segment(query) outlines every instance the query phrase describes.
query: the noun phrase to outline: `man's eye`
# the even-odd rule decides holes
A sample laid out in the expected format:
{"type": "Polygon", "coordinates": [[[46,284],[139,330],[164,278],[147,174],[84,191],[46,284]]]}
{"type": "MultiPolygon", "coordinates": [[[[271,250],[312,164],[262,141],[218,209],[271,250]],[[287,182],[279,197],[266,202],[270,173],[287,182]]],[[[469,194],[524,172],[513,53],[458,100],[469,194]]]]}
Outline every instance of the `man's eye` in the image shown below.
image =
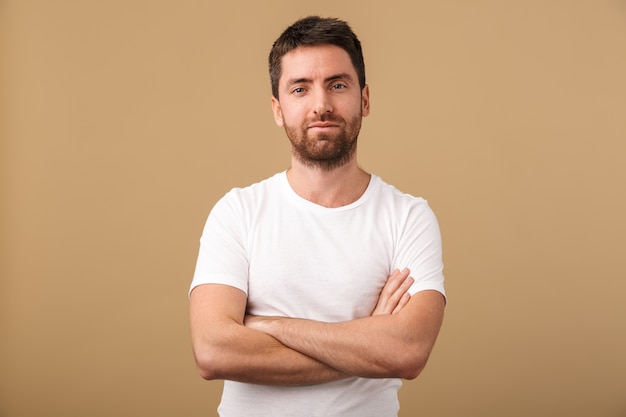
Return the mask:
{"type": "Polygon", "coordinates": [[[292,92],[296,94],[300,94],[304,92],[305,90],[305,89],[301,87],[297,87],[292,90],[292,92]]]}
{"type": "Polygon", "coordinates": [[[332,89],[338,90],[339,89],[343,89],[347,87],[343,84],[336,84],[332,86],[332,89]]]}

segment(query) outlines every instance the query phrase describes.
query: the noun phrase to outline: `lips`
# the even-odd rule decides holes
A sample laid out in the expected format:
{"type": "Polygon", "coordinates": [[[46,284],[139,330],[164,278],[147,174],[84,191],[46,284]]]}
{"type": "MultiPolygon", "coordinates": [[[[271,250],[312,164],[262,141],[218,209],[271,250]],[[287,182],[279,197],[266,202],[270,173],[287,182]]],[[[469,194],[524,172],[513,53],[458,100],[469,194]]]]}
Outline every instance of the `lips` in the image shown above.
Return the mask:
{"type": "Polygon", "coordinates": [[[324,122],[322,123],[314,123],[309,125],[308,128],[310,129],[314,128],[313,129],[317,128],[322,129],[331,128],[335,128],[339,127],[339,125],[335,123],[330,123],[324,122]]]}

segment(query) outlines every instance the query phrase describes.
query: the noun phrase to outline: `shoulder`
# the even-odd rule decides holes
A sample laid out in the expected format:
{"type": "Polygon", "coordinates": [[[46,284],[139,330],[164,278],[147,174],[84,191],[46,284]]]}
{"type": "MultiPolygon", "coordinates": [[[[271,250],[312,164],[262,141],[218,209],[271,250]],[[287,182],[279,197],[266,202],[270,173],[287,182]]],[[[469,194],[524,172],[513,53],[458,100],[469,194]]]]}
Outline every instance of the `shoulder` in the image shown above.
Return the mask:
{"type": "Polygon", "coordinates": [[[379,177],[372,175],[373,195],[372,201],[373,207],[376,212],[382,218],[387,218],[398,227],[402,229],[421,230],[430,229],[437,233],[439,227],[437,219],[434,212],[425,198],[406,193],[387,183],[379,177]]]}
{"type": "Polygon", "coordinates": [[[243,187],[237,187],[233,188],[229,191],[217,202],[216,207],[223,206],[242,206],[246,207],[253,206],[258,203],[269,198],[279,192],[283,183],[284,172],[280,172],[270,177],[256,183],[243,187]]]}
{"type": "Polygon", "coordinates": [[[279,188],[285,174],[284,170],[283,172],[277,173],[270,177],[250,185],[243,187],[235,187],[233,188],[225,194],[224,198],[246,198],[257,195],[263,195],[263,194],[279,188]]]}
{"type": "Polygon", "coordinates": [[[381,178],[373,174],[372,175],[372,182],[373,192],[375,195],[375,201],[382,205],[387,205],[399,210],[421,210],[430,211],[428,203],[425,198],[406,193],[400,190],[394,186],[386,182],[381,178]]]}
{"type": "Polygon", "coordinates": [[[216,230],[224,230],[228,233],[241,235],[246,231],[258,216],[260,212],[265,210],[263,206],[276,199],[276,194],[280,188],[280,173],[254,184],[244,187],[237,187],[233,188],[220,198],[211,209],[205,224],[203,236],[208,236],[216,234],[216,230]]]}

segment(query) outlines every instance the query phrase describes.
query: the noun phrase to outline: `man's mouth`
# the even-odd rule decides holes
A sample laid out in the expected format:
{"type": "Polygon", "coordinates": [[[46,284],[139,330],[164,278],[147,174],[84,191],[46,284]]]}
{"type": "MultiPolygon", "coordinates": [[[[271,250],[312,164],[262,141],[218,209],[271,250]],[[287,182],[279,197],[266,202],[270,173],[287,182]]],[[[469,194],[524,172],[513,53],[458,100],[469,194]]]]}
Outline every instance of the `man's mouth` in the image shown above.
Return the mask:
{"type": "Polygon", "coordinates": [[[336,128],[340,127],[339,126],[339,125],[335,123],[323,122],[319,122],[317,123],[313,123],[308,126],[309,129],[315,129],[326,130],[336,128]]]}

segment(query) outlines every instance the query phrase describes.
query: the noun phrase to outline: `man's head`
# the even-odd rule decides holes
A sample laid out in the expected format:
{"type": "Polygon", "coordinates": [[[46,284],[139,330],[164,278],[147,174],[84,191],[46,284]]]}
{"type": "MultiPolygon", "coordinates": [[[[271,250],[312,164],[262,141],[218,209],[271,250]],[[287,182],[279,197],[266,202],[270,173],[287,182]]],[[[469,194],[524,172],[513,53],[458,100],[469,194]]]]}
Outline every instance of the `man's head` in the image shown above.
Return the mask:
{"type": "Polygon", "coordinates": [[[282,56],[299,47],[321,45],[325,44],[338,46],[348,54],[358,76],[359,85],[362,90],[366,86],[365,73],[365,68],[361,45],[357,37],[347,23],[341,20],[333,18],[323,18],[316,16],[311,16],[299,20],[285,30],[274,44],[269,56],[269,69],[271,81],[272,93],[275,98],[279,100],[279,82],[282,72],[282,56]]]}

